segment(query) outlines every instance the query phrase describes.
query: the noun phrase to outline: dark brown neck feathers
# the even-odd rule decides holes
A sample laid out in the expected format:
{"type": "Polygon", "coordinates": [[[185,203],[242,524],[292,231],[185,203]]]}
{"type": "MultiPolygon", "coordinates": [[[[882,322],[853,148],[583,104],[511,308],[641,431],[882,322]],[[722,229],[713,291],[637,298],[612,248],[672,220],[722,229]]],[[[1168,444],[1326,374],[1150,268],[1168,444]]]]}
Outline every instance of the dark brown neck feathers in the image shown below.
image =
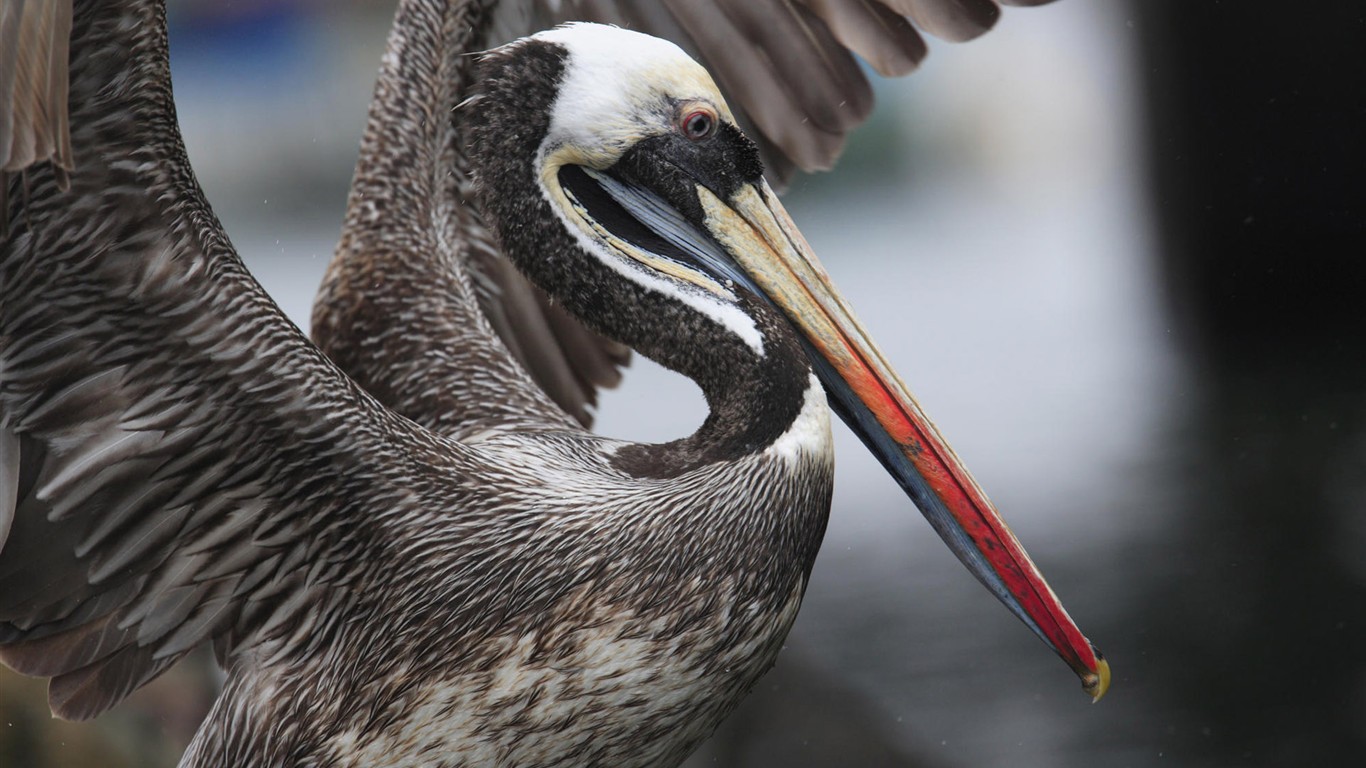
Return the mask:
{"type": "Polygon", "coordinates": [[[583,250],[553,213],[539,188],[532,161],[544,139],[567,58],[563,47],[539,40],[520,45],[515,56],[489,57],[481,68],[476,99],[466,114],[471,159],[479,182],[481,207],[509,257],[531,279],[591,327],[697,382],[712,411],[701,430],[688,438],[658,446],[633,446],[618,452],[617,466],[638,475],[672,476],[710,462],[729,461],[764,449],[785,432],[799,414],[809,382],[809,364],[786,320],[762,300],[738,287],[742,310],[752,318],[764,340],[762,354],[724,326],[668,294],[648,289],[626,278],[583,250]]]}

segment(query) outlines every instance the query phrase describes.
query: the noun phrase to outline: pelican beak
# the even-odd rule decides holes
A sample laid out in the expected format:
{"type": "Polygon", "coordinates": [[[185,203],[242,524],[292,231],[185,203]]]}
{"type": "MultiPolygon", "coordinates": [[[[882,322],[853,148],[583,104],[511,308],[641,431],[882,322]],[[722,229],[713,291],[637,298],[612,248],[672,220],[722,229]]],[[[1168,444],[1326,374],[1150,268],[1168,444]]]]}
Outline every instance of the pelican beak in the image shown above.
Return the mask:
{"type": "Polygon", "coordinates": [[[702,274],[720,276],[745,285],[783,312],[801,336],[832,405],[893,476],[962,563],[1080,676],[1084,690],[1098,701],[1110,683],[1109,665],[1077,628],[1009,528],[880,352],[820,265],[806,241],[765,182],[726,181],[676,150],[671,155],[669,145],[655,151],[643,144],[610,170],[601,171],[566,163],[549,164],[547,188],[562,199],[561,206],[584,232],[649,267],[715,291],[724,290],[702,274]],[[654,254],[628,232],[631,221],[673,244],[673,258],[654,254]]]}
{"type": "Polygon", "coordinates": [[[834,408],[881,461],[964,565],[1079,675],[1084,690],[1098,701],[1110,685],[1110,668],[1099,652],[1081,633],[1003,519],[891,367],[839,293],[771,189],[762,180],[756,184],[743,184],[724,201],[704,185],[697,185],[705,226],[767,298],[787,316],[802,336],[834,408]]]}

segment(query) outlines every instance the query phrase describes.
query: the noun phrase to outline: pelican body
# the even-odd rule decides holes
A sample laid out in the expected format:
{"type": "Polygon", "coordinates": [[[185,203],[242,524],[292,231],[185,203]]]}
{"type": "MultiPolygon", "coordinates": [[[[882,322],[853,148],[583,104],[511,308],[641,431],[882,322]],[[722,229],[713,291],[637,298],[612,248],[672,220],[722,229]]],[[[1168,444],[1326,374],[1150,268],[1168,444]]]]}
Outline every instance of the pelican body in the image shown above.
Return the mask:
{"type": "MultiPolygon", "coordinates": [[[[760,147],[745,136],[707,72],[672,43],[597,24],[565,26],[489,51],[471,72],[413,46],[387,61],[376,100],[405,101],[389,88],[409,77],[464,94],[434,143],[416,155],[387,125],[432,126],[430,114],[391,111],[367,137],[343,244],[318,304],[320,350],[291,326],[242,266],[193,180],[174,120],[160,2],[76,2],[71,34],[71,155],[24,167],[9,183],[8,232],[0,242],[0,626],[0,660],[22,673],[50,677],[53,711],[76,719],[96,716],[202,643],[211,643],[227,675],[223,692],[183,758],[182,766],[655,766],[681,763],[772,665],[799,608],[830,512],[833,464],[828,397],[974,574],[1100,694],[1109,674],[998,516],[854,318],[764,179],[760,147]],[[491,247],[585,326],[694,379],[711,411],[696,434],[666,444],[635,444],[592,435],[516,362],[477,303],[467,251],[491,247]],[[483,360],[478,371],[409,365],[393,375],[366,359],[381,282],[427,278],[440,290],[438,314],[411,313],[420,339],[453,318],[464,324],[452,357],[483,360]],[[441,274],[402,274],[403,259],[362,258],[386,248],[411,255],[423,236],[454,254],[441,274]],[[436,232],[368,239],[401,203],[432,212],[436,232]],[[429,170],[406,199],[383,181],[429,170]]],[[[481,10],[427,19],[424,3],[406,3],[398,24],[458,30],[481,10]]],[[[437,299],[413,291],[410,306],[437,299]]]]}

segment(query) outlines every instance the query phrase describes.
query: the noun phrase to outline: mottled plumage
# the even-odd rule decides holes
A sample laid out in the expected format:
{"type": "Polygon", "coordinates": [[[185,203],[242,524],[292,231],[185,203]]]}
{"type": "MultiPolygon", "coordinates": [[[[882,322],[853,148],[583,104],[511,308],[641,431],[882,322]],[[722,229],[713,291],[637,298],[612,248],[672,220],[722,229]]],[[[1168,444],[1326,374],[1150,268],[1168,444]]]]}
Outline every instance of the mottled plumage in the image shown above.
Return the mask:
{"type": "MultiPolygon", "coordinates": [[[[199,645],[211,642],[227,675],[224,689],[181,765],[670,766],[694,749],[772,664],[799,606],[829,513],[832,467],[828,412],[809,340],[799,337],[777,302],[743,278],[736,282],[661,239],[646,244],[681,259],[665,277],[610,251],[575,229],[533,165],[546,157],[566,108],[559,89],[584,57],[569,44],[605,33],[572,30],[502,48],[476,61],[464,54],[516,29],[522,6],[416,0],[401,3],[367,128],[343,237],[314,315],[319,350],[288,322],[243,267],[194,181],[174,117],[161,1],[75,2],[70,67],[70,158],[60,137],[12,167],[0,263],[0,661],[26,674],[50,677],[53,712],[73,719],[97,716],[199,645]],[[584,431],[594,387],[614,383],[625,344],[695,378],[713,411],[697,434],[663,445],[622,444],[584,431]]],[[[803,167],[814,163],[784,135],[756,147],[732,125],[708,78],[674,51],[631,36],[652,113],[640,119],[648,138],[611,156],[616,181],[562,168],[563,195],[631,227],[613,183],[658,190],[687,219],[676,232],[713,223],[705,195],[776,205],[760,176],[759,154],[779,147],[803,167]],[[719,120],[715,141],[694,144],[674,133],[674,96],[719,120]],[[668,66],[685,68],[678,94],[648,80],[668,66]],[[675,185],[682,167],[705,182],[702,192],[675,185]]],[[[815,2],[782,8],[803,25],[825,29],[812,13],[843,20],[808,41],[818,47],[878,39],[865,22],[890,17],[882,5],[815,2]]],[[[678,15],[719,12],[776,46],[737,3],[672,10],[678,15]]],[[[620,2],[596,11],[660,17],[654,4],[620,2]]],[[[888,34],[912,62],[914,32],[891,23],[888,34]]],[[[857,113],[817,125],[836,138],[861,118],[857,113]]],[[[826,60],[831,77],[862,80],[856,69],[826,60]]],[[[22,3],[6,0],[1,31],[22,3]]],[[[0,117],[29,114],[0,100],[0,117]]],[[[917,14],[938,4],[917,0],[903,9],[917,14]]],[[[0,65],[0,86],[23,70],[0,65]]]]}

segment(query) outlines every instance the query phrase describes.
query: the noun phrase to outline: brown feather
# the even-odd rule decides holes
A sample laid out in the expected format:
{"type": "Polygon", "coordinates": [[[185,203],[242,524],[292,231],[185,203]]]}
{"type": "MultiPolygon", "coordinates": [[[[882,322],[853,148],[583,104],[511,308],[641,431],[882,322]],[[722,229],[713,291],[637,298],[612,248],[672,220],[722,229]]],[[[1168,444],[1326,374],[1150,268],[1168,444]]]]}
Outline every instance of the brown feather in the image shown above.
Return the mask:
{"type": "Polygon", "coordinates": [[[57,168],[67,171],[72,170],[72,157],[67,119],[68,49],[72,14],[70,0],[27,0],[23,2],[6,2],[0,10],[0,172],[19,172],[38,162],[52,161],[57,168]]]}
{"type": "Polygon", "coordinates": [[[841,43],[862,57],[880,74],[887,77],[906,75],[917,68],[928,52],[925,42],[907,18],[893,12],[877,0],[801,0],[822,19],[841,43]]]}

